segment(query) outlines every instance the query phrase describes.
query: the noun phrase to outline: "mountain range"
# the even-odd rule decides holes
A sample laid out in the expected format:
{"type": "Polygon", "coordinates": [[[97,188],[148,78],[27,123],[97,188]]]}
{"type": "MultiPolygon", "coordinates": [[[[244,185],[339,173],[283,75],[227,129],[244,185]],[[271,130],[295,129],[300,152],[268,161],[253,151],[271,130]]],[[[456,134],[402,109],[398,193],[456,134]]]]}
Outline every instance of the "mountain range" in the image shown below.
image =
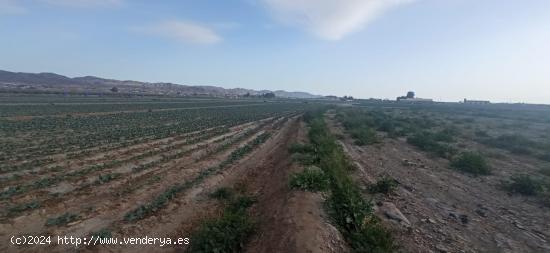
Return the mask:
{"type": "Polygon", "coordinates": [[[262,95],[268,93],[274,93],[276,97],[287,98],[318,98],[322,96],[315,95],[305,92],[290,92],[282,90],[271,91],[269,90],[256,90],[240,88],[225,88],[214,86],[202,86],[188,85],[160,82],[155,83],[125,80],[120,80],[108,79],[92,76],[77,77],[73,78],[53,73],[31,73],[13,72],[0,70],[0,90],[10,92],[38,93],[42,92],[49,93],[85,93],[104,94],[108,93],[129,94],[152,95],[183,96],[243,96],[247,94],[254,96],[262,95]]]}

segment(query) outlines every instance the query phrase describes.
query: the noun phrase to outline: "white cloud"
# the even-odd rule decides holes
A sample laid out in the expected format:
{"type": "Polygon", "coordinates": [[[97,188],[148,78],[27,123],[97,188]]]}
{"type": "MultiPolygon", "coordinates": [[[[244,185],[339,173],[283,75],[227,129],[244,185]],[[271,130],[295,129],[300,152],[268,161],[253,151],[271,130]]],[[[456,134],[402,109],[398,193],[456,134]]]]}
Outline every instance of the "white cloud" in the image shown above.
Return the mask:
{"type": "Polygon", "coordinates": [[[197,44],[215,44],[223,39],[213,30],[208,27],[191,22],[179,21],[166,21],[150,25],[134,28],[133,30],[140,33],[173,39],[182,42],[197,44]]]}
{"type": "Polygon", "coordinates": [[[26,9],[20,5],[14,0],[0,0],[0,15],[10,15],[21,14],[26,13],[26,9]]]}
{"type": "Polygon", "coordinates": [[[82,8],[93,7],[104,7],[119,6],[123,4],[124,0],[41,0],[49,4],[61,6],[76,7],[82,8]]]}
{"type": "Polygon", "coordinates": [[[261,0],[270,11],[272,12],[276,19],[283,23],[302,27],[308,31],[324,39],[331,40],[339,40],[348,34],[359,30],[390,9],[416,0],[261,0]]]}

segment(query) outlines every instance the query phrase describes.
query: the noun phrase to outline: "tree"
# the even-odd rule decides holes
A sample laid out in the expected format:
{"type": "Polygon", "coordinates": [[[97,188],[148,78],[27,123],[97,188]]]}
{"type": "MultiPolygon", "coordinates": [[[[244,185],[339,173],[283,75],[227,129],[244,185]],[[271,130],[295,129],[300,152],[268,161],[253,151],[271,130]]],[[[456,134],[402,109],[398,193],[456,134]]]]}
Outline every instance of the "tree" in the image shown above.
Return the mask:
{"type": "Polygon", "coordinates": [[[118,92],[118,88],[116,87],[112,87],[110,90],[113,92],[118,92]]]}
{"type": "Polygon", "coordinates": [[[275,94],[270,92],[271,93],[267,93],[263,94],[263,97],[266,98],[274,98],[275,96],[275,94]]]}

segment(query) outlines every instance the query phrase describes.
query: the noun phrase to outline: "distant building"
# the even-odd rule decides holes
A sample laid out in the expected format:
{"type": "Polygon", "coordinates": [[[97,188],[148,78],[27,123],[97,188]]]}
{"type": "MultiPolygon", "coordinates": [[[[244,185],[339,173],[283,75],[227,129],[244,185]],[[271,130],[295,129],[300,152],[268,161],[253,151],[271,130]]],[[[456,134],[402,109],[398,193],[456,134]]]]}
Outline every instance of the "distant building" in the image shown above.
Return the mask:
{"type": "Polygon", "coordinates": [[[397,103],[398,102],[411,103],[432,103],[433,101],[433,99],[418,98],[415,98],[415,92],[413,91],[409,91],[406,96],[401,96],[396,98],[397,103]]]}
{"type": "Polygon", "coordinates": [[[463,103],[466,104],[490,104],[490,101],[482,100],[470,100],[464,99],[463,103]]]}

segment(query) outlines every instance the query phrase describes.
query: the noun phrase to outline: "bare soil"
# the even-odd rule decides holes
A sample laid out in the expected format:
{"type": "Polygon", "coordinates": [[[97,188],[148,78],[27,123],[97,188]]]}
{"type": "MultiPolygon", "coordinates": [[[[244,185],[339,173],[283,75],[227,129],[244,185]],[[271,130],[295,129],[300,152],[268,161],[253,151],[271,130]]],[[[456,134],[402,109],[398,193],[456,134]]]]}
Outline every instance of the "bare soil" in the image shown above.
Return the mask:
{"type": "MultiPolygon", "coordinates": [[[[339,142],[358,166],[357,179],[362,183],[366,197],[375,199],[378,216],[382,218],[385,224],[393,230],[401,252],[550,252],[550,213],[548,208],[543,207],[538,203],[522,196],[511,196],[501,189],[500,182],[519,169],[523,169],[527,173],[532,173],[535,167],[532,160],[512,155],[489,159],[495,169],[491,176],[473,177],[451,169],[448,160],[434,157],[411,146],[403,139],[395,139],[385,138],[381,144],[360,147],[356,145],[350,137],[344,134],[343,127],[328,114],[329,125],[334,133],[343,137],[339,142]],[[396,192],[389,196],[367,194],[366,187],[382,175],[388,175],[400,182],[396,192]]],[[[479,149],[488,149],[475,143],[466,142],[465,145],[475,146],[479,149]]]]}

